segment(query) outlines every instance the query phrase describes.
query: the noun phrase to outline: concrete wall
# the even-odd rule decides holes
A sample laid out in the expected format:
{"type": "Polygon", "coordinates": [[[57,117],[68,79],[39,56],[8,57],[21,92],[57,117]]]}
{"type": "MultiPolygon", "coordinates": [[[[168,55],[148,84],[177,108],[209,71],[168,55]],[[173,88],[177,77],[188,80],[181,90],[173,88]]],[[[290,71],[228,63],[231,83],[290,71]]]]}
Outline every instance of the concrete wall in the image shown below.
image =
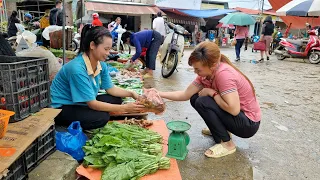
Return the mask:
{"type": "Polygon", "coordinates": [[[9,18],[12,13],[12,11],[17,11],[17,7],[16,2],[10,2],[6,1],[7,14],[9,18]]]}
{"type": "Polygon", "coordinates": [[[141,15],[141,30],[150,29],[152,28],[152,20],[151,15],[141,15]]]}

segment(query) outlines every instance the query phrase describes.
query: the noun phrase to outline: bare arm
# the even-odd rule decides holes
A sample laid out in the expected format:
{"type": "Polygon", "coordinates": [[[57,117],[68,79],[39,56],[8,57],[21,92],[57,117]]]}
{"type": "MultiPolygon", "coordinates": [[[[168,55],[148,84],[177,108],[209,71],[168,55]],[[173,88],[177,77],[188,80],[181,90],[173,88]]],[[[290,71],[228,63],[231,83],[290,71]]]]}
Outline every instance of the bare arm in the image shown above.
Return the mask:
{"type": "Polygon", "coordinates": [[[194,94],[198,93],[201,89],[193,84],[190,84],[186,90],[184,91],[165,92],[159,92],[160,96],[163,98],[175,101],[186,101],[190,99],[194,94]]]}
{"type": "MultiPolygon", "coordinates": [[[[133,103],[121,105],[114,104],[102,102],[101,101],[93,100],[94,101],[87,102],[87,104],[89,107],[90,108],[97,111],[112,112],[123,112],[136,113],[141,112],[141,111],[144,106],[133,103]]],[[[118,97],[131,97],[137,100],[138,96],[136,93],[119,88],[114,86],[114,87],[111,88],[107,90],[107,93],[113,96],[118,97]]]]}
{"type": "Polygon", "coordinates": [[[229,93],[222,96],[218,95],[215,96],[214,99],[219,106],[221,108],[225,111],[233,115],[233,116],[237,116],[240,112],[240,101],[239,96],[237,91],[231,93],[229,93]]]}

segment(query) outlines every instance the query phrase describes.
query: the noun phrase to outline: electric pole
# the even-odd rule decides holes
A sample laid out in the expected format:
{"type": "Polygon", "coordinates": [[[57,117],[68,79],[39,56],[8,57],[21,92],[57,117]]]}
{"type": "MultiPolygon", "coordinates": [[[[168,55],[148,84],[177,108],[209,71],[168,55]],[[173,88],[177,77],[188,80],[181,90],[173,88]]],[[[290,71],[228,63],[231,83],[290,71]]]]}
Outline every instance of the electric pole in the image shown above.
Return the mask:
{"type": "Polygon", "coordinates": [[[262,5],[260,6],[262,6],[261,10],[260,19],[260,29],[259,34],[261,38],[262,29],[263,21],[262,16],[263,18],[264,6],[264,0],[260,0],[262,1],[262,5]]]}

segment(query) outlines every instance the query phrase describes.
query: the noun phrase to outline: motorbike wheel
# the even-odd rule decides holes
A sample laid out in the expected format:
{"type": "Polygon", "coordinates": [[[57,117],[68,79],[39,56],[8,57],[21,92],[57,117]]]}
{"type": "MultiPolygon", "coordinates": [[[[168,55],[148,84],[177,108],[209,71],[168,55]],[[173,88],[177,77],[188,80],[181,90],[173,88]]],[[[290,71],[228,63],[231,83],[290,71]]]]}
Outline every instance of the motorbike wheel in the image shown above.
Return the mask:
{"type": "Polygon", "coordinates": [[[320,63],[320,51],[313,51],[315,52],[311,52],[308,59],[311,64],[316,64],[320,63]]]}
{"type": "Polygon", "coordinates": [[[130,45],[121,43],[120,46],[120,52],[124,54],[131,54],[131,50],[130,45]]]}
{"type": "Polygon", "coordinates": [[[80,47],[79,47],[78,43],[74,40],[72,40],[72,51],[76,52],[80,47]]]}
{"type": "Polygon", "coordinates": [[[162,73],[163,78],[167,78],[171,76],[176,69],[177,68],[178,60],[178,56],[177,52],[171,52],[169,55],[169,56],[168,60],[163,62],[162,65],[161,73],[162,73]]]}

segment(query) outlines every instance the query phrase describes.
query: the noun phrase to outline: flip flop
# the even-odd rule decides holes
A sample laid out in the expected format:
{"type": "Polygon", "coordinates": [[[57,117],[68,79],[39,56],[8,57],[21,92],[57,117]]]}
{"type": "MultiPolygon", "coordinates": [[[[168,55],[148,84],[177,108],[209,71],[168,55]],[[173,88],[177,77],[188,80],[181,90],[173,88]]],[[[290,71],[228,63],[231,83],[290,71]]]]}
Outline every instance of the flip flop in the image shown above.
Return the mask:
{"type": "Polygon", "coordinates": [[[143,77],[143,79],[153,78],[153,76],[148,73],[146,73],[143,77]]]}
{"type": "Polygon", "coordinates": [[[236,148],[232,149],[234,150],[229,150],[224,147],[220,144],[217,144],[208,149],[213,153],[209,154],[205,152],[205,155],[210,158],[218,158],[226,156],[232,154],[236,152],[236,148]]]}
{"type": "Polygon", "coordinates": [[[210,132],[209,128],[203,128],[202,130],[202,134],[210,136],[212,136],[211,131],[210,132]]]}
{"type": "MultiPolygon", "coordinates": [[[[203,128],[202,130],[202,134],[210,136],[212,136],[211,131],[210,132],[209,128],[203,128]]],[[[230,138],[231,140],[232,138],[232,134],[228,131],[230,138]]]]}

